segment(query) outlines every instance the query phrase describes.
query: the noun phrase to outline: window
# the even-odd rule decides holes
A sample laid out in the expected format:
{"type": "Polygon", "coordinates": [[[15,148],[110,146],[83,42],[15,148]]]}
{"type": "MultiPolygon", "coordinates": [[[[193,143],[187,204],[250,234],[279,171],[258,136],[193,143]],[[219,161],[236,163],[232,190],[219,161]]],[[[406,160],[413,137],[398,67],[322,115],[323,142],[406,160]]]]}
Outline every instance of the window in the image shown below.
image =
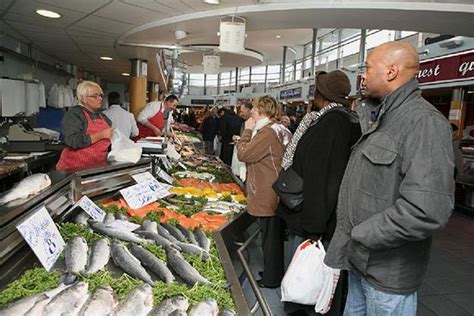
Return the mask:
{"type": "Polygon", "coordinates": [[[217,87],[217,74],[208,74],[206,77],[206,87],[217,87]]]}
{"type": "Polygon", "coordinates": [[[196,86],[203,87],[204,85],[204,74],[190,74],[189,77],[189,86],[196,86]]]}

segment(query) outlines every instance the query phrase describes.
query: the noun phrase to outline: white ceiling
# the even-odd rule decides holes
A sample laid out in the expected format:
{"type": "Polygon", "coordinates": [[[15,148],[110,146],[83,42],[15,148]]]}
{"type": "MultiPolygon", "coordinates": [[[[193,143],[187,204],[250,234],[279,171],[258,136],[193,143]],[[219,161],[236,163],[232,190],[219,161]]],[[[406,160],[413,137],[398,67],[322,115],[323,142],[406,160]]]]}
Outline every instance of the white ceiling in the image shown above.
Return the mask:
{"type": "MultiPolygon", "coordinates": [[[[352,28],[374,28],[397,29],[474,36],[474,0],[426,0],[408,1],[374,0],[370,1],[346,0],[331,1],[319,0],[222,0],[219,6],[205,4],[200,0],[0,0],[0,30],[23,41],[30,42],[44,52],[65,62],[74,64],[109,81],[127,81],[119,74],[129,71],[129,58],[144,58],[149,60],[149,79],[154,80],[156,64],[154,48],[139,48],[119,46],[117,42],[135,42],[159,45],[165,44],[194,45],[218,44],[219,19],[223,16],[236,13],[247,18],[247,31],[246,48],[263,54],[263,63],[281,63],[284,44],[301,52],[303,44],[311,40],[313,28],[320,28],[320,34],[337,27],[352,28]],[[59,19],[48,19],[35,14],[36,9],[54,10],[63,16],[59,19]],[[182,30],[189,33],[187,38],[177,43],[174,35],[174,30],[182,30]],[[105,55],[113,57],[114,61],[103,61],[98,58],[105,55]],[[277,40],[276,35],[282,36],[277,40]]],[[[200,63],[194,53],[187,63],[200,63]]],[[[234,56],[235,63],[240,59],[234,56]]]]}

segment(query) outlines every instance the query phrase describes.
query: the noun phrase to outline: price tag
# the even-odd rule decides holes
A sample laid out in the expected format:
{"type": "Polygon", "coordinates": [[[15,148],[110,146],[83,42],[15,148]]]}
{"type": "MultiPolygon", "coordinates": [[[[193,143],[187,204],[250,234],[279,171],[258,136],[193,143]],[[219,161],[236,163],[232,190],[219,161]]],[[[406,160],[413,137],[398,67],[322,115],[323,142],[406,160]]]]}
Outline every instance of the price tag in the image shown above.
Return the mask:
{"type": "Polygon", "coordinates": [[[26,219],[16,227],[35,254],[45,269],[49,271],[63,251],[65,243],[49,213],[44,206],[26,219]]]}
{"type": "Polygon", "coordinates": [[[155,192],[157,199],[166,197],[167,196],[171,194],[168,190],[173,187],[170,185],[158,181],[148,172],[147,172],[131,176],[135,179],[136,183],[141,183],[145,185],[148,185],[153,192],[155,192]]]}
{"type": "Polygon", "coordinates": [[[166,170],[172,169],[170,168],[172,167],[170,162],[171,161],[169,161],[167,156],[166,155],[164,156],[160,156],[160,158],[166,170]]]}
{"type": "Polygon", "coordinates": [[[170,176],[163,170],[159,167],[157,167],[158,173],[157,172],[158,177],[159,177],[168,183],[171,184],[173,183],[173,178],[170,176]]]}
{"type": "Polygon", "coordinates": [[[87,196],[83,196],[75,205],[80,207],[95,220],[102,222],[104,219],[106,215],[104,211],[100,208],[89,198],[87,196]]]}
{"type": "Polygon", "coordinates": [[[155,177],[149,172],[143,172],[143,173],[132,175],[132,177],[137,183],[141,183],[151,181],[156,181],[155,177]]]}
{"type": "Polygon", "coordinates": [[[148,185],[153,182],[149,182],[145,183],[140,183],[121,190],[120,192],[128,204],[132,209],[136,209],[149,204],[157,200],[157,196],[152,188],[155,185],[148,185]]]}
{"type": "Polygon", "coordinates": [[[186,171],[187,171],[187,167],[183,164],[184,163],[178,162],[178,165],[183,169],[186,171]]]}

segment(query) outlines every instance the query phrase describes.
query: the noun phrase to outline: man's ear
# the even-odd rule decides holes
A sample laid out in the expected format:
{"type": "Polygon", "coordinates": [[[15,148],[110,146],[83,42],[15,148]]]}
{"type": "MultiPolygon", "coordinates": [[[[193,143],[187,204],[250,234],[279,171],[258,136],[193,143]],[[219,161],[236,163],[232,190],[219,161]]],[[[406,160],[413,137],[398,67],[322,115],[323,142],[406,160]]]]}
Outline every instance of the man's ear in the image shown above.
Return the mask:
{"type": "Polygon", "coordinates": [[[392,81],[397,78],[397,77],[399,73],[399,67],[397,65],[393,64],[389,66],[387,70],[387,79],[388,81],[392,81]]]}

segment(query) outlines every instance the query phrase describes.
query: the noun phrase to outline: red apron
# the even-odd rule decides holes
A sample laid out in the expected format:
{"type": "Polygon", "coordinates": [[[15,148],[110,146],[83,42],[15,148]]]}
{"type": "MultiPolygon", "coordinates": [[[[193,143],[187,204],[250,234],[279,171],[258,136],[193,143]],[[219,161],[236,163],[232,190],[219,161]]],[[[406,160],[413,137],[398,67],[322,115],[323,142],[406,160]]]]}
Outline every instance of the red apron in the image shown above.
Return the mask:
{"type": "MultiPolygon", "coordinates": [[[[161,110],[161,106],[159,110],[152,118],[148,119],[148,122],[159,128],[162,132],[164,132],[163,130],[165,126],[166,121],[164,118],[164,114],[161,110]]],[[[155,134],[152,130],[145,126],[139,123],[137,123],[138,131],[139,129],[139,135],[135,138],[139,139],[151,136],[155,136],[155,134]]]]}
{"type": "MultiPolygon", "coordinates": [[[[111,139],[103,139],[84,148],[74,149],[69,147],[65,147],[62,152],[59,160],[56,166],[56,170],[73,169],[84,169],[105,163],[107,160],[108,149],[111,143],[111,139]]],[[[90,135],[101,131],[111,127],[103,117],[101,113],[99,118],[93,121],[87,111],[82,110],[88,122],[87,133],[90,135]]]]}

